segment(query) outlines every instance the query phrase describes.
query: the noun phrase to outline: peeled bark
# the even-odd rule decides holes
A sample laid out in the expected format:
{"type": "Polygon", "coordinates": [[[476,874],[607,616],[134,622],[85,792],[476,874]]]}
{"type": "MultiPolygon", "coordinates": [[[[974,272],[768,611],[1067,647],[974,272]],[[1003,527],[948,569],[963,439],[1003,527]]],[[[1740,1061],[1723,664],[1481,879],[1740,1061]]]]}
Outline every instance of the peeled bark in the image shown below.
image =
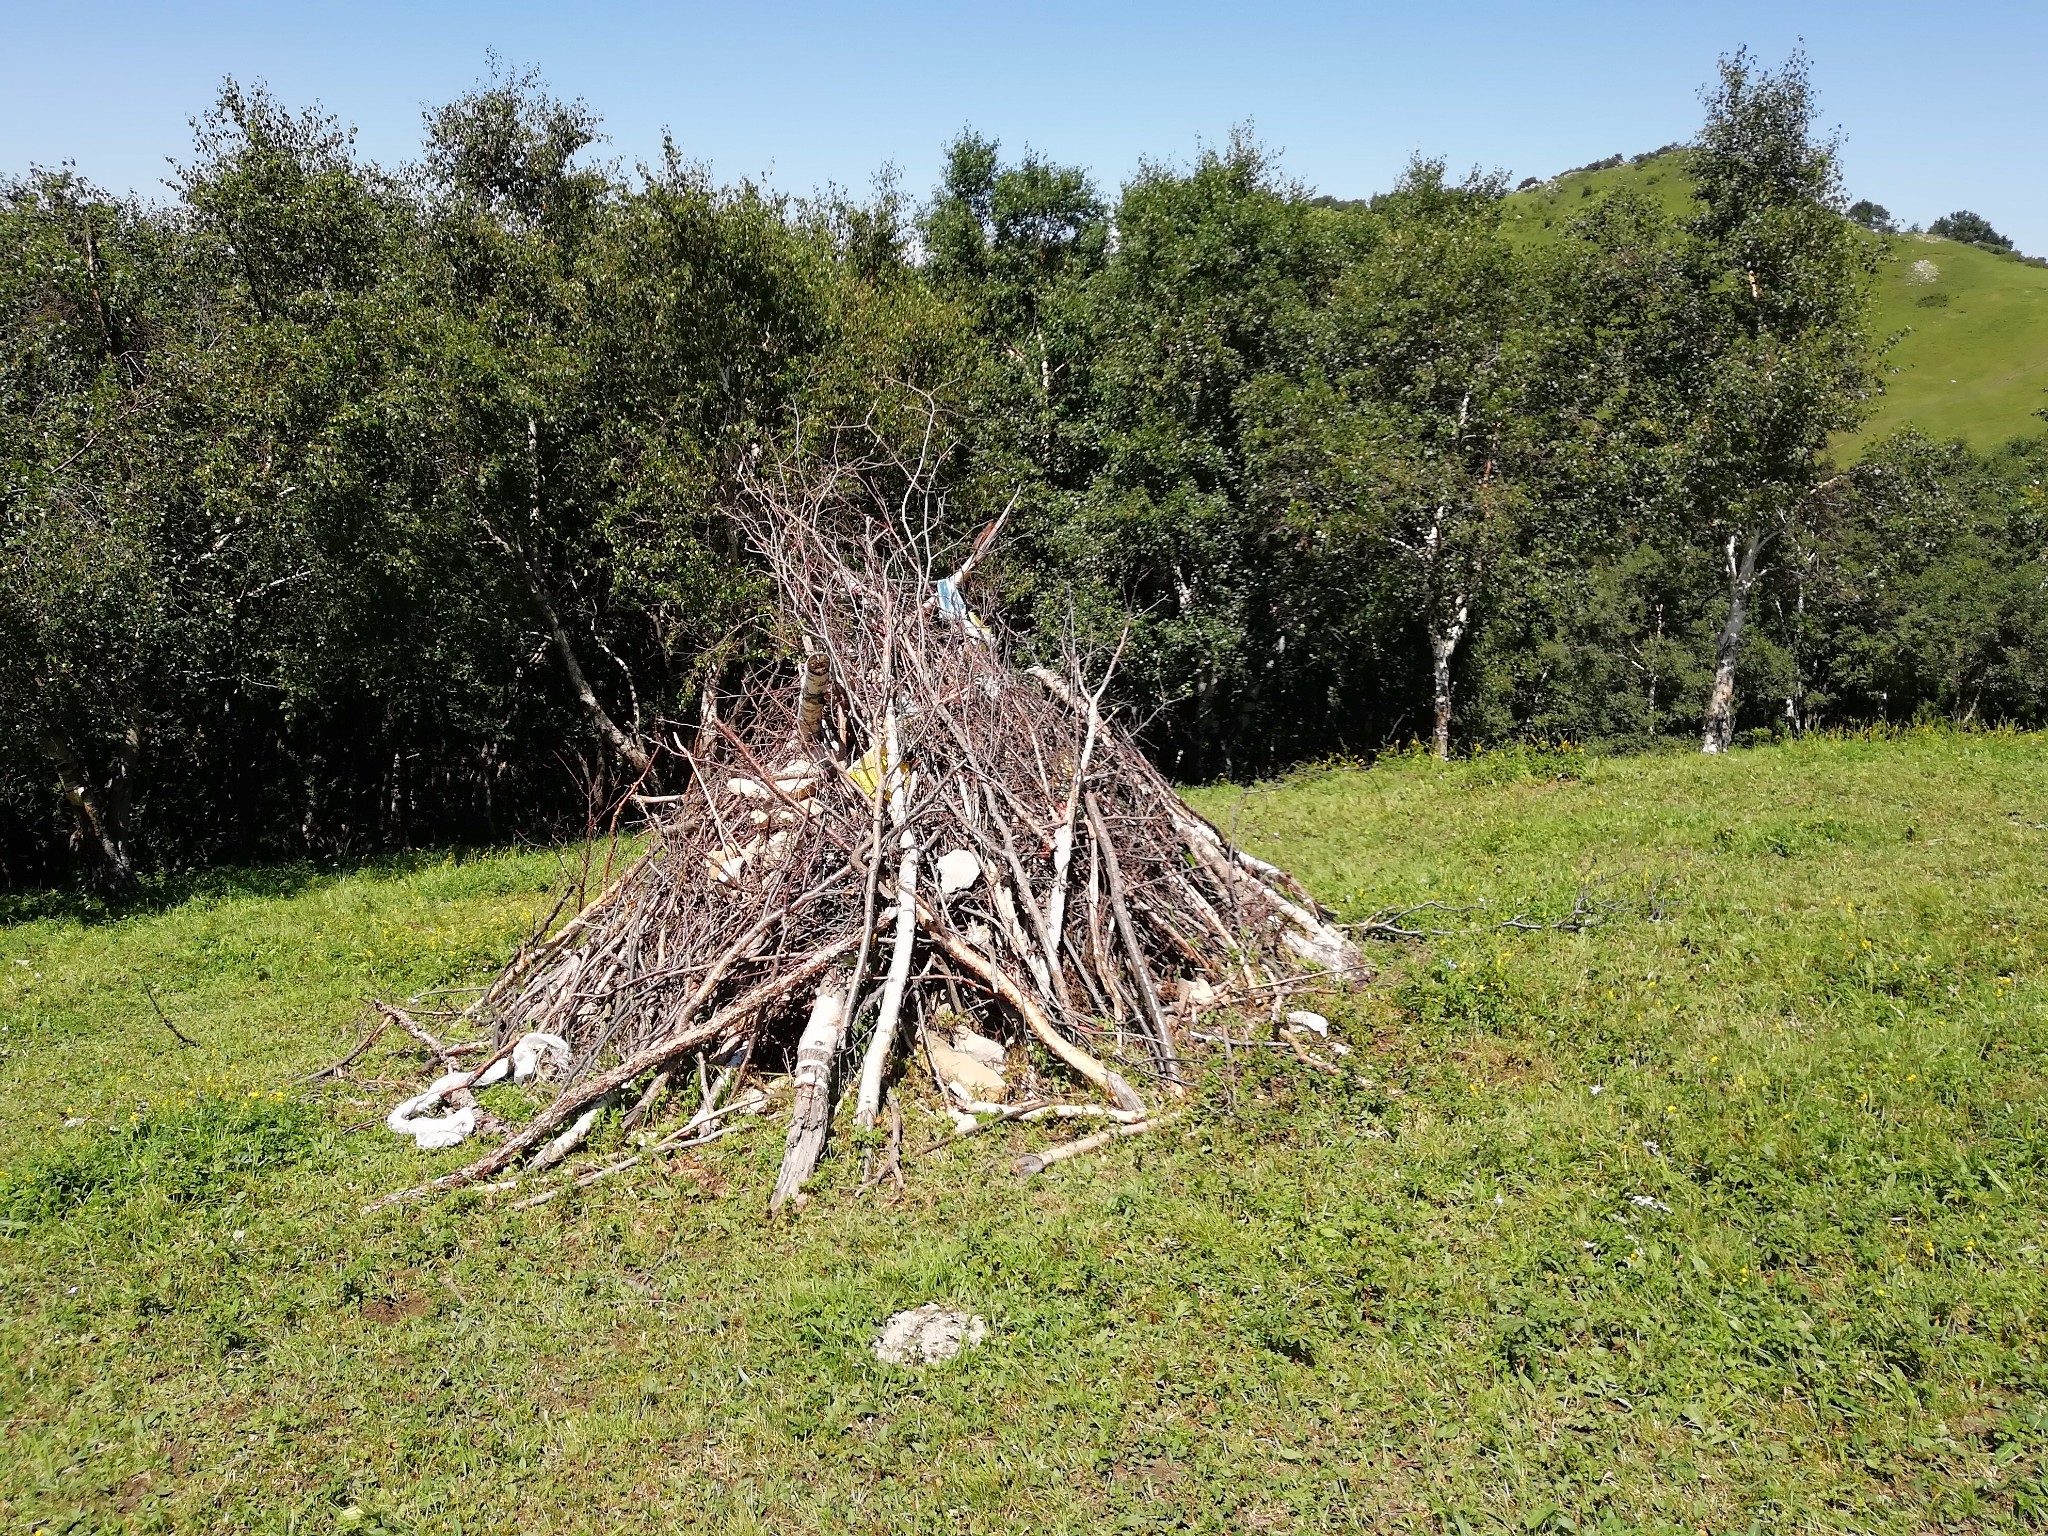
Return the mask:
{"type": "Polygon", "coordinates": [[[1715,671],[1704,714],[1701,752],[1707,754],[1725,753],[1733,741],[1733,701],[1737,660],[1745,628],[1748,601],[1757,577],[1757,563],[1765,541],[1756,535],[1741,541],[1738,558],[1738,537],[1731,535],[1725,550],[1730,583],[1729,608],[1717,641],[1715,671]]]}
{"type": "Polygon", "coordinates": [[[837,983],[827,982],[819,991],[800,1040],[793,1079],[793,1101],[783,1161],[771,1200],[771,1210],[777,1210],[798,1192],[813,1172],[823,1146],[831,1111],[830,1075],[846,1026],[847,1000],[837,983]]]}
{"type": "Polygon", "coordinates": [[[821,652],[808,657],[805,665],[800,704],[799,727],[802,740],[808,743],[816,743],[821,731],[830,689],[829,661],[821,652]]]}
{"type": "Polygon", "coordinates": [[[893,709],[886,716],[885,734],[887,769],[894,781],[888,788],[889,814],[898,833],[901,858],[897,878],[897,906],[892,955],[878,1009],[876,1026],[865,1055],[856,1098],[856,1128],[871,1128],[881,1105],[883,1079],[894,1043],[906,990],[915,941],[919,846],[908,825],[909,775],[902,767],[893,709]]]}

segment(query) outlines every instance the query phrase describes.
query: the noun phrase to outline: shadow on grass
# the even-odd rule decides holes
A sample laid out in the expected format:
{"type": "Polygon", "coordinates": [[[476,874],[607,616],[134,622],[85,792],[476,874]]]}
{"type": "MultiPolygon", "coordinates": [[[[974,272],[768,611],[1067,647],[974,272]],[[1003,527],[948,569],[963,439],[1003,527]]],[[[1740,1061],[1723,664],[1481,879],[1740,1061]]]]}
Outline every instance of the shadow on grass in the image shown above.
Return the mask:
{"type": "Polygon", "coordinates": [[[163,912],[194,900],[272,899],[296,896],[318,886],[353,876],[401,878],[451,860],[458,864],[505,848],[458,845],[387,853],[360,860],[327,862],[304,860],[154,872],[140,877],[135,893],[115,901],[79,886],[0,892],[0,927],[40,921],[55,921],[94,925],[163,912]]]}

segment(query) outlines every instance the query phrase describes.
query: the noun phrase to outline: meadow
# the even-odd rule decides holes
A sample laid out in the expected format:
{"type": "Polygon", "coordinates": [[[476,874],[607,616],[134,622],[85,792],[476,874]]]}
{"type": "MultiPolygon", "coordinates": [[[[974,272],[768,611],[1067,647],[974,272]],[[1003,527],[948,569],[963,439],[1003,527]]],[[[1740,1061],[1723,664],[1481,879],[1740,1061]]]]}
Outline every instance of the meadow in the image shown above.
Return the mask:
{"type": "MultiPolygon", "coordinates": [[[[2013,256],[1925,234],[1882,237],[1869,317],[1872,339],[1884,347],[1879,394],[1864,425],[1835,444],[1838,455],[1853,460],[1862,449],[1897,430],[1910,427],[1938,441],[1958,439],[1983,452],[2040,431],[2041,411],[2048,406],[2048,268],[2024,263],[2013,256]]],[[[1505,228],[1516,238],[1534,243],[1556,238],[1570,220],[1599,198],[1625,192],[1646,197],[1672,217],[1684,217],[1691,207],[1691,188],[1680,154],[1663,153],[1639,161],[1557,177],[1506,199],[1505,228]]]]}
{"type": "Polygon", "coordinates": [[[168,880],[119,916],[55,893],[0,911],[0,1529],[27,1531],[1827,1531],[2026,1530],[2048,1523],[2048,964],[2048,738],[1925,731],[1757,747],[1719,759],[1516,749],[1449,764],[1400,756],[1190,797],[1354,921],[1402,908],[1429,937],[1375,942],[1371,985],[1321,1002],[1350,1053],[1332,1078],[1271,1049],[1202,1056],[1199,1093],[1167,1128],[1020,1182],[1011,1159],[1061,1133],[1031,1129],[959,1140],[913,1095],[904,1192],[858,1197],[843,1153],[793,1220],[763,1217],[781,1135],[771,1120],[694,1155],[525,1211],[486,1193],[364,1213],[365,1203],[462,1157],[413,1151],[379,1123],[423,1065],[385,1036],[341,1083],[300,1082],[360,1039],[369,1000],[473,981],[506,955],[579,874],[573,851],[428,855],[348,870],[269,869],[168,880]],[[877,1364],[868,1343],[884,1315],[933,1298],[973,1308],[993,1325],[983,1346],[921,1371],[877,1364]]]}

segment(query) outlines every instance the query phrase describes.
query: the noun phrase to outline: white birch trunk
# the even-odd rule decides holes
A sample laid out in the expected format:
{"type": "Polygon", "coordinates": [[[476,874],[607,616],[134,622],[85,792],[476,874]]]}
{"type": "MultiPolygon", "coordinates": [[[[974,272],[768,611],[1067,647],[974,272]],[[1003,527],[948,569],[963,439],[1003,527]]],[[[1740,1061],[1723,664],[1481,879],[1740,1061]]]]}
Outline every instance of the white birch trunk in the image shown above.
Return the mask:
{"type": "Polygon", "coordinates": [[[892,825],[898,830],[901,851],[892,956],[879,1006],[876,1026],[864,1057],[856,1099],[856,1128],[871,1128],[880,1109],[882,1082],[898,1027],[914,949],[919,851],[914,835],[907,825],[909,792],[904,771],[900,768],[900,751],[893,707],[885,718],[885,766],[892,776],[888,797],[892,825]]]}
{"type": "Polygon", "coordinates": [[[1757,576],[1757,563],[1764,541],[1755,535],[1741,541],[1741,551],[1738,558],[1738,538],[1732,534],[1727,541],[1726,560],[1730,583],[1729,609],[1717,641],[1715,670],[1704,714],[1701,749],[1704,754],[1726,753],[1733,741],[1733,701],[1737,662],[1746,624],[1747,604],[1757,576]]]}

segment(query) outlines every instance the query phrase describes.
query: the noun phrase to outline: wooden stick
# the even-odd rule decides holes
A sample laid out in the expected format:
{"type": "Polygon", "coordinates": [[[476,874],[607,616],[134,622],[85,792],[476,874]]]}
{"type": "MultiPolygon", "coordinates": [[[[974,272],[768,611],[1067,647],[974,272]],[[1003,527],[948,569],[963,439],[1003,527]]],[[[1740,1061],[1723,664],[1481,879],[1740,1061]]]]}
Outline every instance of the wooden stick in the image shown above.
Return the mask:
{"type": "Polygon", "coordinates": [[[889,788],[891,822],[899,834],[901,853],[899,868],[894,946],[873,1032],[864,1058],[856,1098],[855,1124],[858,1129],[870,1128],[880,1107],[883,1078],[894,1042],[908,978],[915,940],[919,846],[908,824],[908,794],[900,754],[894,707],[887,712],[885,731],[886,753],[885,774],[893,762],[895,781],[889,788]]]}
{"type": "Polygon", "coordinates": [[[984,780],[983,787],[991,820],[999,832],[1001,845],[1015,888],[1016,902],[1028,916],[1039,945],[1050,986],[1050,995],[1064,1008],[1071,1009],[1073,1005],[1066,983],[1058,945],[1036,903],[1030,882],[1016,850],[1008,819],[1002,815],[991,786],[984,780]]]}
{"type": "Polygon", "coordinates": [[[509,987],[556,954],[604,907],[658,856],[659,848],[650,851],[631,865],[540,945],[521,954],[496,980],[488,990],[464,1011],[463,1018],[479,1016],[509,987]]]}
{"type": "Polygon", "coordinates": [[[200,1043],[183,1033],[168,1017],[154,996],[153,989],[145,985],[145,995],[161,1023],[183,1046],[190,1048],[200,1048],[200,1043]]]}
{"type": "Polygon", "coordinates": [[[1124,945],[1133,983],[1139,996],[1140,1014],[1150,1031],[1163,1078],[1178,1089],[1185,1082],[1169,1028],[1160,1008],[1157,982],[1152,973],[1129,910],[1115,850],[1102,815],[1100,804],[1092,790],[1084,793],[1089,825],[1102,862],[1113,918],[1124,945]]]}
{"type": "Polygon", "coordinates": [[[889,1096],[888,1104],[890,1115],[890,1137],[884,1165],[900,1192],[907,1186],[901,1165],[904,1123],[901,1102],[897,1093],[892,1089],[889,1096]]]}
{"type": "Polygon", "coordinates": [[[1021,1016],[1030,1030],[1066,1065],[1107,1094],[1122,1108],[1144,1109],[1143,1101],[1120,1075],[1061,1034],[1036,1000],[1003,971],[943,923],[921,900],[918,915],[927,935],[953,962],[1021,1016]]]}
{"type": "Polygon", "coordinates": [[[536,1173],[556,1165],[577,1149],[588,1136],[605,1106],[603,1100],[590,1105],[572,1124],[568,1129],[554,1139],[535,1156],[528,1166],[528,1171],[536,1173]]]}
{"type": "Polygon", "coordinates": [[[1334,974],[1348,973],[1362,965],[1362,958],[1353,942],[1320,916],[1289,899],[1243,863],[1244,855],[1232,862],[1229,850],[1213,827],[1197,818],[1183,818],[1178,822],[1186,845],[1226,889],[1248,885],[1279,911],[1296,928],[1300,939],[1289,946],[1334,974]]]}
{"type": "Polygon", "coordinates": [[[1089,962],[1086,954],[1076,940],[1074,933],[1070,929],[1063,942],[1067,960],[1071,963],[1080,979],[1099,1020],[1109,1020],[1120,1015],[1121,1002],[1113,1002],[1105,993],[1103,986],[1089,962]]]}
{"type": "MultiPolygon", "coordinates": [[[[750,1060],[754,1041],[750,1035],[727,1059],[716,1077],[702,1091],[699,1107],[676,1135],[684,1135],[720,1117],[725,1111],[719,1111],[716,1107],[750,1060]]],[[[700,1069],[703,1058],[699,1056],[700,1069]]]]}
{"type": "Polygon", "coordinates": [[[829,1077],[847,1021],[848,998],[830,981],[819,990],[799,1042],[793,1079],[794,1091],[784,1156],[770,1202],[770,1212],[778,1211],[808,1180],[822,1151],[830,1109],[829,1077]]]}
{"type": "Polygon", "coordinates": [[[638,1128],[646,1120],[654,1105],[667,1089],[672,1077],[671,1070],[663,1069],[655,1074],[645,1091],[625,1118],[621,1129],[629,1132],[638,1128]]]}
{"type": "Polygon", "coordinates": [[[428,1050],[438,1063],[444,1066],[452,1065],[452,1057],[448,1047],[416,1023],[406,1011],[394,1005],[380,1003],[374,1006],[391,1022],[395,1022],[428,1050]]]}
{"type": "Polygon", "coordinates": [[[1123,1138],[1144,1133],[1165,1122],[1161,1116],[1129,1123],[1117,1125],[1037,1153],[1027,1153],[1017,1159],[1012,1167],[1020,1177],[1032,1177],[1055,1164],[1102,1149],[1123,1138]]]}
{"type": "Polygon", "coordinates": [[[386,1195],[362,1207],[366,1212],[426,1195],[463,1187],[497,1172],[543,1140],[596,1099],[699,1046],[725,1035],[734,1025],[781,1000],[853,950],[854,940],[844,937],[812,953],[802,961],[777,973],[692,1028],[669,1034],[608,1071],[586,1081],[574,1096],[565,1095],[543,1109],[524,1130],[470,1165],[418,1186],[386,1195]]]}
{"type": "Polygon", "coordinates": [[[362,1042],[347,1055],[335,1063],[306,1076],[299,1081],[306,1083],[316,1082],[328,1077],[338,1075],[362,1056],[390,1025],[390,1018],[380,1014],[378,1021],[362,1042]]]}
{"type": "MultiPolygon", "coordinates": [[[[1107,688],[1129,632],[1127,627],[1096,692],[1088,698],[1084,738],[1066,800],[1063,822],[1054,839],[1052,888],[1048,898],[1045,926],[1049,953],[1056,955],[1064,921],[1067,874],[1072,855],[1076,816],[1090,761],[1102,722],[1099,706],[1102,693],[1107,688]]],[[[1035,667],[1029,672],[1073,705],[1074,697],[1061,679],[1044,667],[1035,667]]]]}
{"type": "Polygon", "coordinates": [[[805,658],[799,715],[799,735],[805,743],[815,743],[822,727],[830,685],[829,661],[822,652],[816,652],[805,658]]]}
{"type": "Polygon", "coordinates": [[[905,1187],[901,1164],[903,1121],[901,1102],[896,1090],[892,1088],[887,1095],[887,1107],[889,1115],[889,1130],[888,1141],[881,1157],[865,1172],[856,1194],[864,1194],[876,1187],[886,1178],[892,1179],[899,1190],[905,1187]]]}

